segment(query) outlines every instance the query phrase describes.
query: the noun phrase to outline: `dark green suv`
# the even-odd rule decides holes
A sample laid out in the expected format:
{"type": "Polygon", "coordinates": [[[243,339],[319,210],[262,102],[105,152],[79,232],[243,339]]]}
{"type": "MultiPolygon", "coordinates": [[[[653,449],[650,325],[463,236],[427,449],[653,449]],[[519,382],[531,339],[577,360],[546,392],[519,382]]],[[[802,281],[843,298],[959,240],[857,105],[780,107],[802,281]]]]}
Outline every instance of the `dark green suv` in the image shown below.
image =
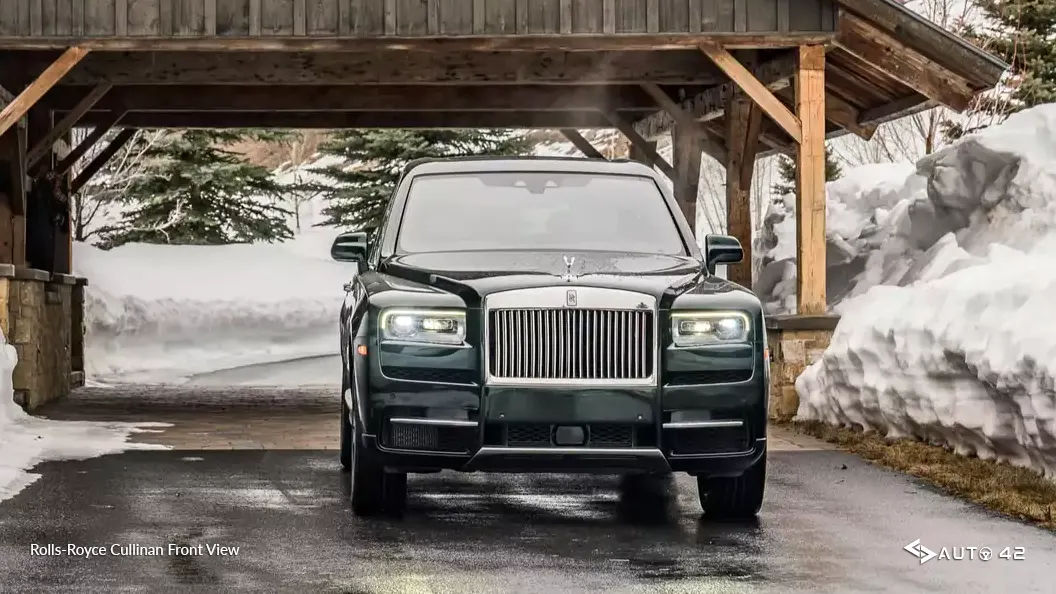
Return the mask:
{"type": "Polygon", "coordinates": [[[714,275],[715,264],[740,261],[743,250],[733,237],[707,236],[702,254],[690,228],[662,179],[639,163],[577,159],[497,158],[421,161],[409,165],[397,186],[384,223],[371,243],[363,233],[343,233],[332,246],[333,258],[358,264],[340,316],[344,368],[341,422],[341,462],[351,472],[351,500],[355,513],[400,512],[405,507],[408,472],[462,471],[619,473],[642,478],[682,471],[697,476],[701,504],[709,516],[754,516],[762,503],[765,475],[768,366],[761,304],[750,291],[714,275]]]}

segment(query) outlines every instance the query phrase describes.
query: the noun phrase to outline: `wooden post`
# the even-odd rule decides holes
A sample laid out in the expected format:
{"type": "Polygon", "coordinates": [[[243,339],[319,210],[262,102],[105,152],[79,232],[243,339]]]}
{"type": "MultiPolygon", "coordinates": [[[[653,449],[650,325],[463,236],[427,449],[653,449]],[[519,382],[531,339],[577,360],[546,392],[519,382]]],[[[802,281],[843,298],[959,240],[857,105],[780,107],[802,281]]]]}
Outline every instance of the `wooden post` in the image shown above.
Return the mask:
{"type": "Polygon", "coordinates": [[[826,206],[825,183],[825,47],[817,45],[799,46],[799,62],[795,85],[797,115],[802,127],[802,137],[796,152],[797,236],[797,293],[798,313],[802,315],[817,315],[826,313],[826,245],[825,228],[826,206]]]}
{"type": "Polygon", "coordinates": [[[696,211],[702,155],[702,134],[699,125],[687,125],[678,122],[672,129],[672,152],[676,176],[673,186],[676,201],[688,222],[695,238],[697,238],[696,211]]]}
{"type": "Polygon", "coordinates": [[[0,173],[0,179],[4,182],[0,188],[0,263],[25,266],[25,193],[25,156],[27,143],[25,126],[19,125],[7,134],[0,136],[0,161],[6,166],[4,171],[0,173]]]}
{"type": "Polygon", "coordinates": [[[649,150],[655,151],[658,143],[655,141],[646,141],[648,150],[640,145],[637,145],[633,143],[629,144],[628,148],[627,159],[641,163],[642,163],[648,166],[653,166],[648,155],[649,150]]]}
{"type": "Polygon", "coordinates": [[[752,287],[752,253],[751,184],[761,122],[762,111],[754,102],[740,91],[729,99],[727,108],[728,140],[728,158],[726,164],[727,233],[737,238],[741,243],[744,253],[742,262],[728,266],[728,279],[747,288],[752,287]]]}

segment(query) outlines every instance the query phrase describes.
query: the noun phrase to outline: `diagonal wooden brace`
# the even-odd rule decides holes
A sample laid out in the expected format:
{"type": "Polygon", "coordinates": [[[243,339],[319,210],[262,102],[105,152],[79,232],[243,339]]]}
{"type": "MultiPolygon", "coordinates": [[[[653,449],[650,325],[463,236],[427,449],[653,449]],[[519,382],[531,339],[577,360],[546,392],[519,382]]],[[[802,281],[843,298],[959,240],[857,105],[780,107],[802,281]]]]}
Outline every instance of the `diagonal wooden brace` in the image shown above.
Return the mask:
{"type": "Polygon", "coordinates": [[[51,130],[30,149],[27,159],[27,166],[31,169],[52,150],[52,146],[64,135],[111,89],[112,85],[106,81],[98,84],[84,97],[58,122],[53,126],[51,130]]]}
{"type": "Polygon", "coordinates": [[[799,118],[780,101],[769,88],[760,81],[731,54],[722,46],[712,43],[704,43],[699,46],[703,52],[774,120],[787,133],[798,143],[802,137],[801,124],[799,118]]]}
{"type": "Polygon", "coordinates": [[[0,135],[4,134],[12,126],[27,113],[30,108],[68,72],[75,66],[89,53],[88,49],[80,47],[70,47],[50,65],[12,101],[6,105],[0,113],[0,135]]]}
{"type": "Polygon", "coordinates": [[[588,158],[601,159],[605,159],[605,156],[599,151],[585,138],[575,128],[561,128],[560,131],[576,148],[588,158]]]}
{"type": "Polygon", "coordinates": [[[95,156],[92,161],[81,170],[71,184],[71,194],[76,193],[126,144],[130,141],[137,131],[135,128],[123,128],[106,147],[95,156]]]}

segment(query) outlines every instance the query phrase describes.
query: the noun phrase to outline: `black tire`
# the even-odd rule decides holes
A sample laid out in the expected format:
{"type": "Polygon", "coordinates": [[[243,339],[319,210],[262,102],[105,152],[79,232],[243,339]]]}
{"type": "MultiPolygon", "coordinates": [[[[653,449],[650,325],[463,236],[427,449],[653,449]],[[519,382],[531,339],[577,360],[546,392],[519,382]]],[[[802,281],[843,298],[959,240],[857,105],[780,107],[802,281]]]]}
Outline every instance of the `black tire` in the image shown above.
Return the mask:
{"type": "Polygon", "coordinates": [[[619,511],[626,520],[645,523],[657,523],[665,521],[669,516],[675,503],[673,476],[669,474],[629,474],[621,477],[620,487],[619,511]]]}
{"type": "Polygon", "coordinates": [[[353,511],[356,515],[363,516],[375,515],[385,509],[384,484],[385,474],[382,466],[362,446],[362,432],[353,415],[351,419],[350,462],[350,498],[353,511]]]}
{"type": "Polygon", "coordinates": [[[384,510],[387,514],[395,516],[402,516],[406,508],[407,492],[407,473],[393,473],[385,472],[383,478],[383,504],[384,510]]]}
{"type": "Polygon", "coordinates": [[[349,409],[342,393],[341,397],[340,412],[340,462],[343,470],[349,470],[352,463],[352,430],[349,418],[349,409]]]}
{"type": "Polygon", "coordinates": [[[739,477],[710,478],[698,476],[698,494],[701,505],[708,519],[746,519],[755,517],[761,508],[764,494],[766,471],[766,458],[765,454],[739,477]]]}

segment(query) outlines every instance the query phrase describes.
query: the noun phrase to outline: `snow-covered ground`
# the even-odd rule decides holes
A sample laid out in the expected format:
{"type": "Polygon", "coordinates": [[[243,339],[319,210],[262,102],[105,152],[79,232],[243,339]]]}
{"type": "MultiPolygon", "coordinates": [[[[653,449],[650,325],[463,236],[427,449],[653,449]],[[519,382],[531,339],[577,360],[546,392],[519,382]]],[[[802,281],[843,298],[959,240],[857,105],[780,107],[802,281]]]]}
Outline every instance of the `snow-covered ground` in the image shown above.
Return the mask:
{"type": "Polygon", "coordinates": [[[0,501],[13,497],[41,476],[28,470],[39,463],[51,460],[84,459],[134,449],[164,449],[164,446],[127,442],[131,434],[167,425],[163,423],[129,423],[73,421],[58,421],[29,416],[13,401],[12,373],[17,359],[15,350],[0,334],[0,501]]]}
{"type": "MultiPolygon", "coordinates": [[[[353,265],[332,261],[328,253],[337,230],[313,225],[320,221],[321,200],[315,197],[300,206],[300,231],[293,240],[281,243],[214,246],[183,246],[132,244],[105,251],[86,244],[75,245],[74,272],[89,279],[86,295],[86,369],[89,382],[198,383],[332,385],[339,383],[338,314],[344,296],[343,285],[355,275],[353,265]]],[[[280,180],[326,164],[319,161],[296,170],[281,171],[280,180]]]]}
{"type": "MultiPolygon", "coordinates": [[[[283,362],[307,357],[334,356],[338,353],[338,314],[344,295],[342,287],[355,273],[351,265],[330,260],[329,250],[335,231],[318,227],[300,235],[294,240],[280,244],[209,246],[177,246],[133,244],[106,251],[82,244],[75,247],[76,273],[90,279],[86,294],[86,363],[90,380],[159,383],[181,382],[193,376],[237,368],[283,362]]],[[[332,384],[340,379],[337,363],[327,376],[314,373],[296,379],[296,383],[332,384]]],[[[258,368],[261,383],[271,383],[267,368],[258,368]]]]}
{"type": "MultiPolygon", "coordinates": [[[[830,296],[842,318],[827,352],[796,381],[801,401],[798,417],[886,432],[894,436],[909,435],[950,446],[957,451],[1032,467],[1056,478],[1056,150],[1056,105],[1046,105],[1017,114],[1000,126],[986,129],[918,162],[915,169],[896,165],[871,167],[853,171],[828,187],[830,296]]],[[[760,284],[771,312],[794,306],[787,256],[795,240],[787,205],[777,205],[769,214],[762,244],[768,258],[760,284]]]]}

